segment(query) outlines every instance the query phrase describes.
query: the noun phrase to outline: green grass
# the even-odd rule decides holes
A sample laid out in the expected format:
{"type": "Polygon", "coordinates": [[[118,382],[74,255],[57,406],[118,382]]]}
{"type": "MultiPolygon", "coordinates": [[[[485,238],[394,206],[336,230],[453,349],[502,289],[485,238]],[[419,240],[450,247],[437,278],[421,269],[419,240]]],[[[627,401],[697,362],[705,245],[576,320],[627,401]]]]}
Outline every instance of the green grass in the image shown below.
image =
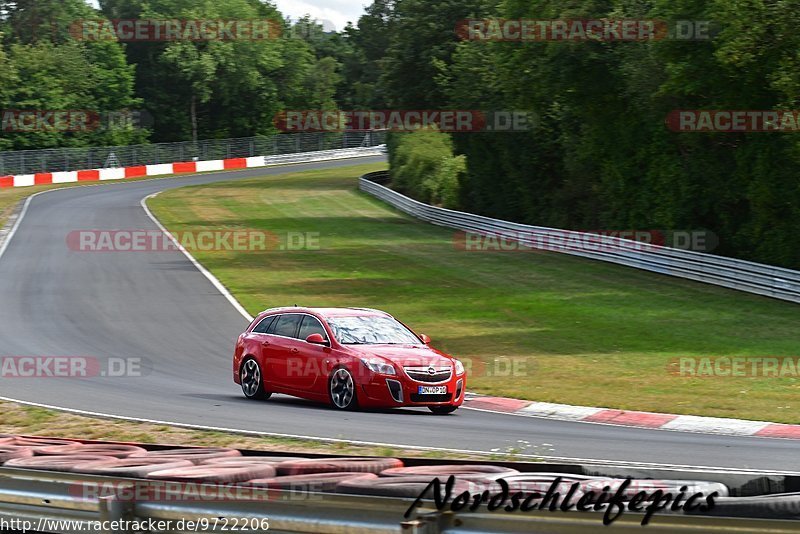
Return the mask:
{"type": "Polygon", "coordinates": [[[251,313],[277,305],[377,307],[389,311],[417,330],[431,335],[436,347],[472,362],[471,391],[560,403],[800,423],[800,381],[796,378],[679,378],[667,372],[671,357],[750,356],[800,356],[800,306],[632,269],[550,253],[464,252],[454,247],[452,231],[416,221],[357,191],[357,176],[381,166],[363,165],[342,169],[296,173],[251,180],[183,188],[159,195],[148,204],[171,231],[222,229],[265,229],[281,236],[289,232],[319,232],[320,250],[294,251],[195,252],[195,256],[225,284],[251,313]],[[508,360],[519,362],[515,374],[501,372],[508,360]],[[497,359],[500,373],[489,373],[497,359]]]}

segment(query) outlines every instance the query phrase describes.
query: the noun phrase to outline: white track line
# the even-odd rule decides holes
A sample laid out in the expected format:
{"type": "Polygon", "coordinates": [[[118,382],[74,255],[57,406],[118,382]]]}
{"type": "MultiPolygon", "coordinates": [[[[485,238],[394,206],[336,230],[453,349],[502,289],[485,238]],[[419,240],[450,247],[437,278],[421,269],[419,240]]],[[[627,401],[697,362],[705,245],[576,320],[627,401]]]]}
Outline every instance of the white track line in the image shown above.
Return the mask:
{"type": "Polygon", "coordinates": [[[43,193],[50,192],[48,191],[41,191],[43,192],[36,193],[28,197],[25,202],[23,208],[19,214],[12,228],[7,235],[0,248],[0,259],[2,258],[15,234],[20,226],[28,210],[28,208],[33,198],[43,193]]]}
{"type": "MultiPolygon", "coordinates": [[[[174,422],[124,416],[67,408],[32,402],[13,399],[0,396],[0,401],[4,401],[91,417],[167,426],[173,426],[192,430],[222,432],[248,436],[280,438],[375,447],[385,447],[428,452],[446,452],[484,456],[498,456],[495,452],[433,447],[388,443],[317,437],[269,432],[254,431],[174,422]]],[[[727,467],[666,464],[585,458],[573,458],[538,455],[508,454],[514,458],[541,461],[566,463],[619,466],[623,467],[682,470],[722,471],[732,473],[758,475],[796,475],[800,476],[800,472],[765,470],[757,470],[727,467]]]]}
{"type": "Polygon", "coordinates": [[[152,213],[147,205],[147,200],[154,198],[162,192],[160,191],[143,198],[140,202],[140,204],[146,214],[171,241],[180,251],[214,286],[249,323],[254,319],[222,283],[207,269],[186,250],[179,242],[161,223],[152,213]]]}

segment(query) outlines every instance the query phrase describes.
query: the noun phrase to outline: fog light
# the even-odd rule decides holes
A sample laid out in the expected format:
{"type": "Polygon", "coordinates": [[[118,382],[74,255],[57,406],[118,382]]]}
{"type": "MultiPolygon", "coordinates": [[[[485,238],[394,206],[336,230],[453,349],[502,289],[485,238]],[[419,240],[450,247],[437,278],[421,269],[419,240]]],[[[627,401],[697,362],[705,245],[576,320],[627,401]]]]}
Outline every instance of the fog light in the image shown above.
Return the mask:
{"type": "Polygon", "coordinates": [[[461,379],[457,381],[457,383],[455,396],[455,400],[457,400],[461,395],[463,387],[463,379],[461,379]]]}

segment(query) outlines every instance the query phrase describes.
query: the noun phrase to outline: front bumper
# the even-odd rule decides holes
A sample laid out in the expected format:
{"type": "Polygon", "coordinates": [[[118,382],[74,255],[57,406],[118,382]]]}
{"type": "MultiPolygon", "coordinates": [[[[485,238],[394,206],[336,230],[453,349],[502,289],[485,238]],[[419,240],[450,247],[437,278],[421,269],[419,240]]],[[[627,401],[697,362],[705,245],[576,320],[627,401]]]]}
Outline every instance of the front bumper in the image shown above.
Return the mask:
{"type": "Polygon", "coordinates": [[[418,382],[404,376],[375,375],[359,386],[359,403],[363,406],[376,407],[449,406],[459,406],[463,403],[466,387],[466,375],[455,376],[446,382],[435,384],[418,382]],[[419,386],[445,386],[448,391],[443,394],[419,394],[419,386]]]}

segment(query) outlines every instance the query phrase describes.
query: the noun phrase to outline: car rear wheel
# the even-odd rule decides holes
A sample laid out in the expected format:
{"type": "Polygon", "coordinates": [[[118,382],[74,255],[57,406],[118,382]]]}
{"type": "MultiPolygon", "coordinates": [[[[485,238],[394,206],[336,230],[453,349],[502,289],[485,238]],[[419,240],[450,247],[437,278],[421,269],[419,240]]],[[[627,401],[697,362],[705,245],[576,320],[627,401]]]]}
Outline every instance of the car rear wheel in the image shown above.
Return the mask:
{"type": "Polygon", "coordinates": [[[263,377],[261,369],[256,360],[252,358],[248,358],[242,365],[240,373],[241,385],[244,395],[249,399],[268,399],[272,394],[264,390],[263,377]]]}
{"type": "Polygon", "coordinates": [[[453,413],[459,407],[455,406],[429,406],[429,410],[434,414],[439,415],[445,415],[453,413]]]}
{"type": "Polygon", "coordinates": [[[342,410],[351,410],[357,408],[357,403],[356,386],[352,376],[348,370],[344,368],[337,368],[331,375],[329,379],[329,395],[332,405],[336,408],[342,410]]]}

